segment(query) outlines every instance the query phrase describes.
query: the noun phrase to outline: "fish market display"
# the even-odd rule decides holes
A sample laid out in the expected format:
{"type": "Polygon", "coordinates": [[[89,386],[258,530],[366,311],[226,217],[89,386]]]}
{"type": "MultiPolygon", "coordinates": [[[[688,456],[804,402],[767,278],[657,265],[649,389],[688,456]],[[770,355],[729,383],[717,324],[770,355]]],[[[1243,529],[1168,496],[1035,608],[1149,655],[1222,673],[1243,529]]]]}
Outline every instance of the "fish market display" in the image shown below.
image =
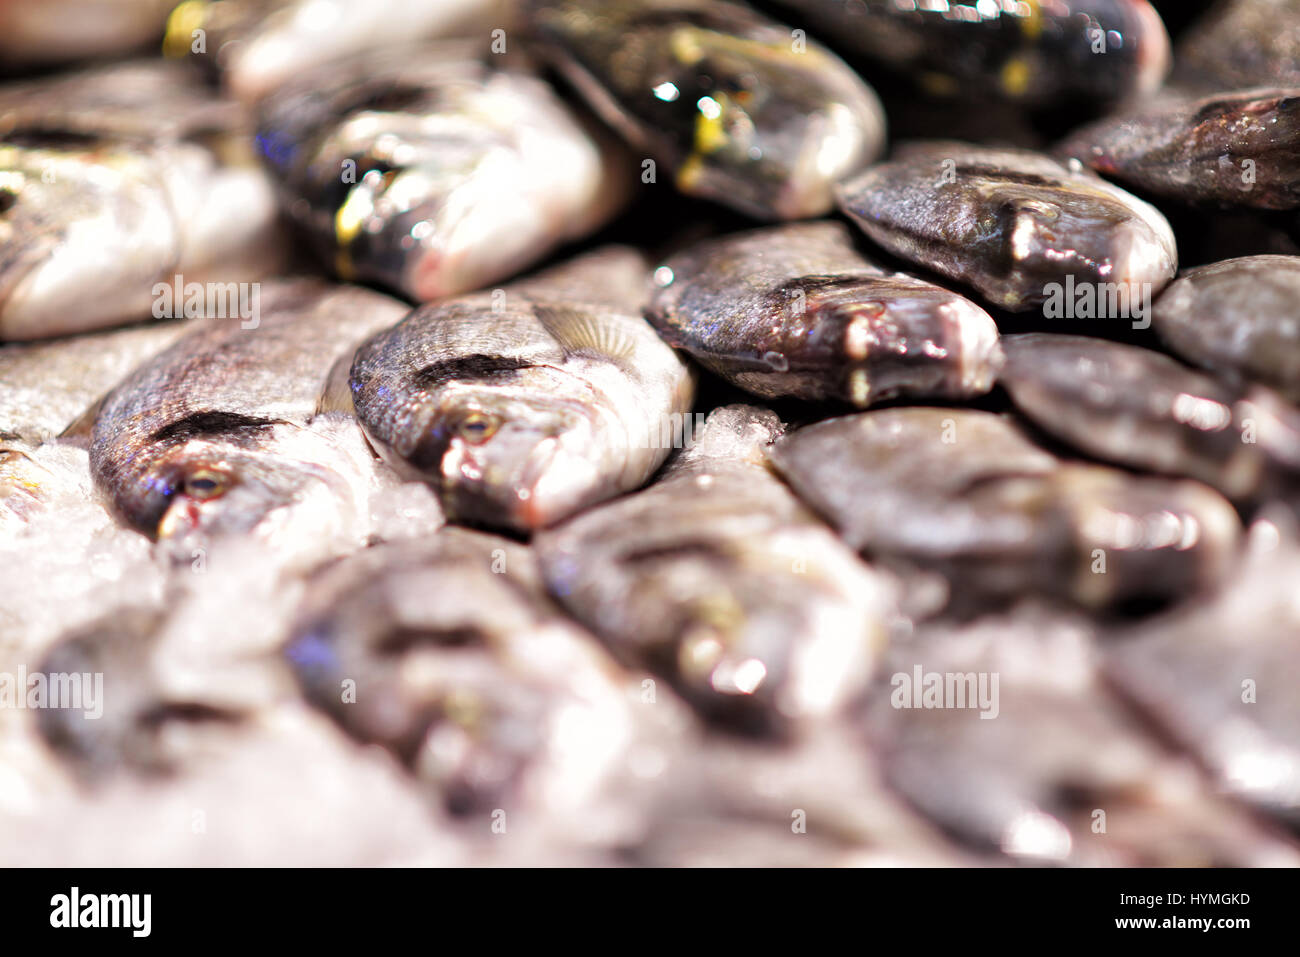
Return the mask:
{"type": "Polygon", "coordinates": [[[622,661],[663,674],[698,710],[720,721],[759,731],[784,731],[792,721],[831,714],[865,684],[884,639],[891,601],[889,582],[866,567],[765,469],[762,450],[780,433],[780,422],[771,412],[737,404],[713,411],[694,441],[650,489],[589,511],[538,537],[538,545],[548,586],[560,601],[607,642],[622,661]]]}
{"type": "Polygon", "coordinates": [[[964,399],[989,391],[1001,362],[997,329],[991,317],[974,304],[936,285],[901,274],[889,274],[858,254],[840,224],[822,223],[776,227],[705,242],[670,259],[656,274],[657,290],[649,308],[648,317],[669,343],[688,352],[710,370],[757,395],[770,398],[787,395],[814,400],[838,399],[862,406],[898,396],[964,399]]]}
{"type": "Polygon", "coordinates": [[[288,211],[340,277],[380,283],[421,302],[470,290],[521,271],[562,241],[589,233],[615,209],[622,195],[618,177],[586,131],[538,78],[481,62],[468,46],[443,46],[361,56],[295,78],[260,104],[258,142],[285,195],[288,211]]]}
{"type": "Polygon", "coordinates": [[[1261,255],[1232,259],[1187,271],[1166,289],[1153,311],[1152,326],[1164,343],[1182,358],[1221,376],[1235,377],[1269,386],[1286,395],[1292,403],[1300,399],[1300,256],[1261,255]]]}
{"type": "Polygon", "coordinates": [[[762,219],[795,219],[824,214],[832,207],[831,186],[877,157],[884,141],[884,117],[874,93],[844,64],[821,46],[737,4],[716,0],[526,0],[529,22],[540,40],[539,47],[613,127],[619,130],[634,147],[645,150],[682,192],[720,202],[762,219]]]}
{"type": "Polygon", "coordinates": [[[1135,112],[1101,120],[1072,134],[1057,151],[1078,159],[1096,171],[1145,192],[1189,202],[1207,202],[1264,209],[1290,210],[1300,206],[1300,85],[1287,88],[1272,87],[1232,93],[1219,93],[1194,100],[1172,96],[1135,112]]]}
{"type": "Polygon", "coordinates": [[[991,97],[1044,106],[1072,99],[1107,102],[1149,93],[1159,86],[1170,66],[1169,38],[1159,15],[1146,0],[1063,0],[1047,3],[986,2],[967,6],[892,0],[778,0],[846,50],[908,75],[931,93],[981,99],[991,97]]]}
{"type": "Polygon", "coordinates": [[[896,152],[892,160],[873,167],[839,186],[840,206],[871,239],[893,254],[970,285],[993,304],[1012,310],[1030,309],[1051,296],[1049,286],[1071,278],[1080,283],[1163,288],[1178,268],[1176,246],[1170,225],[1155,208],[1081,169],[1029,151],[993,149],[949,141],[917,143],[896,152]]]}
{"type": "Polygon", "coordinates": [[[609,247],[558,267],[549,273],[492,292],[470,295],[419,308],[393,328],[375,335],[358,350],[350,376],[356,413],[370,438],[398,467],[429,482],[438,491],[447,515],[455,520],[501,528],[527,530],[553,523],[578,509],[642,485],[671,451],[671,422],[689,412],[694,391],[693,374],[639,315],[649,285],[644,260],[631,249],[609,247]]]}

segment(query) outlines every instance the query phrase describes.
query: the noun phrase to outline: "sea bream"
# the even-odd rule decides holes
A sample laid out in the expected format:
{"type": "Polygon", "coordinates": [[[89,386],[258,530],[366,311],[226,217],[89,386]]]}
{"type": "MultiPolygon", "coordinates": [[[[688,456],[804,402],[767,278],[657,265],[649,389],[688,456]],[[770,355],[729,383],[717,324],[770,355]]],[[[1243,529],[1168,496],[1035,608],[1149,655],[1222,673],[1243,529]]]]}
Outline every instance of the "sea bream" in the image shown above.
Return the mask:
{"type": "Polygon", "coordinates": [[[897,396],[964,399],[989,391],[1001,362],[997,327],[989,315],[973,303],[934,284],[899,273],[888,273],[857,253],[844,225],[827,222],[779,226],[706,240],[670,258],[654,274],[656,290],[646,314],[665,339],[735,385],[760,396],[846,401],[860,407],[897,396]]]}
{"type": "Polygon", "coordinates": [[[640,315],[650,285],[645,260],[631,248],[607,247],[498,290],[459,297],[419,308],[394,327],[371,337],[357,352],[350,376],[356,413],[375,446],[401,470],[426,480],[438,491],[449,520],[525,531],[553,523],[578,509],[643,485],[670,452],[667,424],[690,412],[695,374],[640,315]]]}
{"type": "Polygon", "coordinates": [[[1177,269],[1177,251],[1171,226],[1154,207],[1095,176],[1077,163],[1067,164],[1031,151],[992,148],[951,141],[922,141],[898,148],[890,161],[875,166],[837,187],[840,207],[874,241],[893,254],[974,287],[992,304],[1014,311],[1030,310],[1051,297],[1053,284],[1062,284],[1070,277],[1080,284],[1117,284],[1131,290],[1148,286],[1153,293],[1171,281],[1177,269]]]}
{"type": "Polygon", "coordinates": [[[185,336],[125,379],[102,402],[91,431],[90,462],[95,481],[125,523],[145,535],[167,541],[189,560],[190,548],[227,535],[252,536],[291,556],[358,543],[366,538],[370,499],[377,489],[396,481],[367,448],[346,403],[334,402],[326,388],[336,362],[345,365],[359,339],[396,321],[408,308],[402,303],[370,290],[305,279],[264,283],[260,294],[260,321],[253,329],[236,320],[199,320],[185,336]]]}
{"type": "Polygon", "coordinates": [[[0,87],[0,340],[45,338],[126,323],[150,316],[157,298],[156,285],[182,274],[185,282],[236,283],[255,280],[279,267],[285,256],[271,183],[244,141],[239,111],[196,84],[182,67],[162,63],[132,62],[70,75],[0,87]]]}
{"type": "Polygon", "coordinates": [[[281,189],[286,211],[340,277],[378,283],[421,302],[476,289],[519,272],[567,239],[581,237],[605,221],[625,200],[633,168],[602,147],[541,79],[515,67],[483,60],[473,45],[455,44],[369,52],[298,75],[259,103],[258,144],[281,189]]]}
{"type": "Polygon", "coordinates": [[[831,185],[878,157],[883,145],[885,118],[877,97],[848,66],[815,41],[742,5],[711,0],[525,0],[528,22],[542,51],[609,124],[662,170],[642,164],[643,183],[670,177],[681,192],[719,202],[760,219],[796,219],[825,214],[832,207],[831,185]]]}

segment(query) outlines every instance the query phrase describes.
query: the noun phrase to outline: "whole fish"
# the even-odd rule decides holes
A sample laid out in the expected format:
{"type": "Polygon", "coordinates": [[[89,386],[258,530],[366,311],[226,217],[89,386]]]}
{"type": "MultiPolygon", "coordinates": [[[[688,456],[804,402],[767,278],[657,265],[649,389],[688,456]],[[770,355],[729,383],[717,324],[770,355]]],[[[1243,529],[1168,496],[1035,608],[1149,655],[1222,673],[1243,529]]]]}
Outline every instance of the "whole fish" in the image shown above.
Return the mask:
{"type": "Polygon", "coordinates": [[[1094,105],[1148,94],[1158,88],[1170,66],[1170,40],[1159,15],[1146,0],[1059,0],[1049,3],[992,2],[963,5],[940,3],[901,3],[896,0],[778,0],[783,5],[797,11],[818,34],[833,38],[839,47],[905,74],[931,93],[979,99],[996,98],[1043,107],[1083,100],[1094,105]]]}
{"type": "Polygon", "coordinates": [[[364,4],[341,0],[192,0],[177,5],[167,24],[164,53],[177,59],[193,55],[219,74],[225,88],[244,102],[254,102],[302,73],[361,52],[402,46],[412,41],[470,35],[471,29],[488,37],[490,27],[504,30],[513,25],[513,0],[373,0],[364,4]]]}
{"type": "Polygon", "coordinates": [[[1233,555],[1240,530],[1236,511],[1221,496],[1199,483],[1133,476],[1113,469],[1063,463],[1033,444],[1007,420],[982,411],[910,407],[869,412],[823,421],[782,437],[770,451],[772,463],[800,497],[832,522],[850,546],[894,563],[939,571],[967,596],[994,598],[1038,592],[1096,609],[1135,599],[1171,599],[1217,582],[1233,555]]]}
{"type": "Polygon", "coordinates": [[[972,286],[991,302],[1008,310],[1029,310],[1052,296],[1052,288],[1068,280],[1095,285],[1112,284],[1129,288],[1162,288],[1176,273],[1177,255],[1173,232],[1163,216],[1153,207],[1073,164],[1069,165],[1030,151],[996,149],[946,141],[929,141],[900,148],[891,159],[838,186],[840,206],[869,237],[889,252],[972,286]]]}
{"type": "Polygon", "coordinates": [[[1261,255],[1231,259],[1187,271],[1169,286],[1156,302],[1152,316],[1152,326],[1163,342],[1182,358],[1222,376],[1260,383],[1278,390],[1292,402],[1300,402],[1300,262],[1300,256],[1261,255]]]}
{"type": "Polygon", "coordinates": [[[1211,485],[1235,500],[1255,498],[1284,486],[1300,462],[1300,412],[1259,392],[1248,395],[1149,349],[1087,337],[1037,333],[1003,337],[1007,362],[1000,379],[1019,409],[1040,428],[1088,453],[1129,467],[1190,477],[1211,485]]]}
{"type": "MultiPolygon", "coordinates": [[[[932,625],[890,648],[861,722],[882,762],[886,781],[937,824],[959,839],[1023,864],[1093,866],[1284,866],[1298,860],[1296,845],[1260,826],[1239,806],[1227,801],[1186,756],[1160,743],[1107,686],[1092,624],[1030,603],[1004,614],[982,617],[967,625],[932,625]]],[[[1192,705],[1203,697],[1173,696],[1192,705]]]]}
{"type": "Polygon", "coordinates": [[[889,274],[857,253],[844,226],[830,222],[773,227],[705,241],[668,260],[655,274],[656,289],[647,316],[670,344],[684,350],[714,372],[742,388],[762,397],[794,396],[814,400],[836,399],[862,406],[897,396],[963,399],[989,391],[1001,362],[997,328],[990,316],[973,303],[938,286],[900,273],[889,274]]]}
{"type": "Polygon", "coordinates": [[[1229,93],[1216,93],[1196,100],[1171,95],[1137,110],[1098,121],[1070,135],[1056,150],[1080,161],[1100,173],[1147,192],[1183,201],[1286,211],[1300,206],[1300,87],[1269,87],[1229,93]]]}
{"type": "Polygon", "coordinates": [[[528,531],[554,522],[578,509],[642,485],[664,460],[673,444],[661,440],[670,421],[687,413],[694,393],[694,374],[640,316],[649,285],[644,259],[629,248],[607,247],[505,288],[420,307],[396,326],[372,337],[357,352],[350,376],[356,413],[373,443],[400,469],[423,478],[437,490],[450,520],[528,531]]]}
{"type": "Polygon", "coordinates": [[[447,45],[382,51],[323,66],[287,82],[259,104],[259,145],[281,188],[287,211],[341,277],[377,282],[422,302],[467,291],[519,272],[565,240],[586,234],[605,220],[626,197],[612,160],[603,159],[598,145],[542,81],[532,75],[483,63],[467,45],[447,45]]]}
{"type": "Polygon", "coordinates": [[[1209,92],[1269,85],[1300,86],[1300,3],[1295,0],[1221,0],[1180,39],[1177,46],[1174,78],[1180,86],[1200,87],[1209,92]]]}
{"type": "MultiPolygon", "coordinates": [[[[879,156],[884,140],[884,113],[874,93],[840,60],[803,35],[739,5],[716,0],[527,0],[528,19],[542,50],[598,112],[635,147],[666,168],[681,192],[714,200],[761,219],[795,219],[826,214],[832,207],[831,185],[879,156]]],[[[642,181],[654,182],[650,168],[643,164],[642,181]]]]}
{"type": "Polygon", "coordinates": [[[245,282],[276,269],[284,258],[272,187],[241,138],[238,115],[192,82],[175,65],[131,63],[64,77],[0,87],[0,340],[52,337],[158,316],[158,284],[183,276],[185,282],[245,282]]]}
{"type": "Polygon", "coordinates": [[[38,3],[21,0],[0,0],[0,66],[12,65],[25,66],[67,63],[93,58],[118,56],[139,50],[162,36],[168,13],[177,0],[42,0],[38,3]]]}
{"type": "Polygon", "coordinates": [[[150,537],[168,541],[188,562],[191,549],[228,535],[255,537],[288,554],[315,553],[335,541],[355,543],[365,537],[370,495],[391,481],[366,447],[350,411],[326,391],[334,363],[344,367],[359,339],[398,320],[407,306],[375,292],[312,280],[283,280],[261,287],[259,320],[255,326],[235,320],[201,320],[184,337],[122,381],[102,402],[91,431],[90,462],[95,481],[125,523],[150,537]]]}
{"type": "Polygon", "coordinates": [[[649,489],[591,510],[539,535],[536,544],[550,591],[628,665],[660,673],[704,715],[742,730],[783,734],[799,721],[831,715],[864,686],[871,673],[893,611],[891,585],[852,554],[765,469],[763,450],[780,432],[780,422],[771,411],[737,405],[714,410],[695,439],[649,489]]]}

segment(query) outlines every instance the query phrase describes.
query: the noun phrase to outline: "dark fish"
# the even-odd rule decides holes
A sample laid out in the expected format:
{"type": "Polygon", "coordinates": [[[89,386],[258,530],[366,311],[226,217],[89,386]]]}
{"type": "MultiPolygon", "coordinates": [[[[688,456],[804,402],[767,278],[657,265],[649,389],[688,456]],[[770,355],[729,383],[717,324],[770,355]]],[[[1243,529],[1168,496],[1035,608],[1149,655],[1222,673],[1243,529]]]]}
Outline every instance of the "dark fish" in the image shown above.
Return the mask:
{"type": "Polygon", "coordinates": [[[467,291],[515,274],[564,241],[592,231],[619,206],[626,193],[595,141],[540,79],[520,71],[484,64],[466,45],[393,49],[326,65],[286,83],[259,104],[259,146],[280,182],[288,211],[340,277],[377,282],[422,302],[467,291]]]}
{"type": "Polygon", "coordinates": [[[942,572],[964,595],[998,597],[1038,592],[1101,609],[1132,599],[1167,599],[1186,595],[1217,581],[1234,552],[1240,529],[1236,512],[1219,494],[1201,484],[1133,476],[1115,469],[1062,463],[1031,443],[1009,422],[987,412],[913,407],[862,413],[813,424],[781,438],[771,450],[771,460],[796,493],[835,525],[848,544],[869,556],[942,572]]]}
{"type": "Polygon", "coordinates": [[[1264,88],[1232,93],[1217,93],[1194,101],[1173,95],[1133,112],[1123,113],[1077,130],[1056,151],[1077,159],[1098,172],[1149,193],[1184,201],[1287,211],[1300,206],[1300,86],[1288,88],[1264,88]]]}
{"type": "Polygon", "coordinates": [[[350,375],[356,413],[373,442],[397,467],[434,485],[451,520],[524,531],[550,524],[583,507],[643,485],[673,447],[660,439],[666,423],[688,413],[694,393],[694,374],[640,316],[649,285],[645,260],[629,248],[607,247],[491,293],[474,294],[418,308],[396,326],[374,336],[358,350],[350,375]]]}
{"type": "Polygon", "coordinates": [[[528,0],[530,22],[544,52],[614,128],[669,171],[681,192],[714,200],[761,219],[794,219],[825,214],[833,206],[832,185],[878,156],[884,141],[884,115],[876,96],[843,62],[803,35],[739,5],[711,0],[528,0]]]}
{"type": "Polygon", "coordinates": [[[1156,303],[1152,316],[1153,328],[1169,348],[1188,361],[1223,376],[1259,383],[1276,389],[1294,403],[1300,400],[1300,256],[1263,255],[1232,259],[1187,271],[1168,287],[1156,303]]]}
{"type": "Polygon", "coordinates": [[[989,391],[1001,362],[996,324],[980,307],[936,285],[898,273],[890,275],[855,252],[847,230],[836,222],[773,227],[702,242],[669,260],[655,272],[656,291],[647,316],[669,343],[688,352],[706,367],[744,389],[763,397],[793,396],[813,400],[836,399],[860,406],[898,396],[964,399],[989,391]]]}
{"type": "Polygon", "coordinates": [[[550,591],[629,665],[662,675],[705,716],[750,732],[787,733],[799,721],[831,715],[866,684],[893,613],[891,585],[852,554],[764,468],[763,450],[780,431],[779,419],[768,410],[736,405],[714,411],[695,440],[649,489],[587,512],[539,536],[536,543],[550,591]]]}
{"type": "Polygon", "coordinates": [[[891,161],[876,166],[838,187],[841,207],[871,239],[894,254],[975,287],[988,301],[1011,310],[1027,310],[1051,297],[1053,287],[1071,278],[1078,283],[1160,289],[1176,274],[1177,255],[1173,233],[1163,216],[1153,207],[1082,169],[1030,151],[992,149],[952,141],[920,142],[900,149],[891,161]]]}
{"type": "Polygon", "coordinates": [[[1221,0],[1182,37],[1177,46],[1174,77],[1179,85],[1201,88],[1209,92],[1269,85],[1300,86],[1300,2],[1296,0],[1221,0]]]}
{"type": "Polygon", "coordinates": [[[1135,346],[1086,337],[1038,333],[1003,337],[1007,361],[1000,380],[1020,410],[1042,429],[1090,454],[1133,468],[1190,477],[1211,485],[1235,500],[1251,499],[1278,489],[1300,461],[1300,413],[1260,392],[1250,395],[1195,371],[1162,354],[1135,346]]]}

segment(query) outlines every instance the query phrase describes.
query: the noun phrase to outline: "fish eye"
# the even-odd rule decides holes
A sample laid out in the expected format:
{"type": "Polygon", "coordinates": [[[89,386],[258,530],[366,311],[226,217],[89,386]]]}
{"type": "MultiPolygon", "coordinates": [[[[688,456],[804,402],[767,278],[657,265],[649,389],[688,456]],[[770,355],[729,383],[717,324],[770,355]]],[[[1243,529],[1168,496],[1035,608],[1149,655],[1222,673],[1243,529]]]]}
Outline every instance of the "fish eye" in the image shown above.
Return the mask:
{"type": "Polygon", "coordinates": [[[192,498],[200,500],[212,499],[221,496],[229,487],[232,481],[227,474],[211,469],[201,468],[186,477],[183,490],[185,494],[192,498]]]}
{"type": "Polygon", "coordinates": [[[483,412],[476,411],[469,413],[458,423],[457,430],[459,436],[468,442],[476,444],[485,441],[493,435],[499,426],[499,421],[496,417],[483,412]]]}

